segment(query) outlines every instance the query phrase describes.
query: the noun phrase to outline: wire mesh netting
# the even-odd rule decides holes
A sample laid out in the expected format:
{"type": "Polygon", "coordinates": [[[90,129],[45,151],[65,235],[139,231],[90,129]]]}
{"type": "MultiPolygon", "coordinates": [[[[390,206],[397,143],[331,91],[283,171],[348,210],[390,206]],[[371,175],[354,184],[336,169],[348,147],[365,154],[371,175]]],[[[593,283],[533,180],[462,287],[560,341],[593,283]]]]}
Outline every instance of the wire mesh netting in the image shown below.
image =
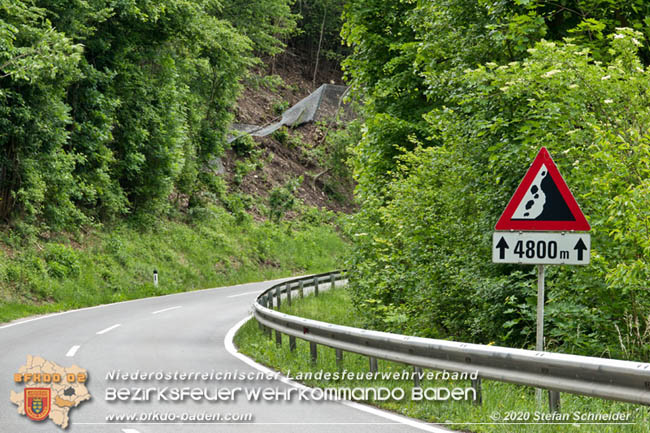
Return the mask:
{"type": "Polygon", "coordinates": [[[295,127],[310,122],[333,118],[336,116],[338,109],[342,106],[341,101],[348,87],[340,85],[323,84],[315,91],[284,112],[279,121],[262,126],[246,124],[233,124],[231,127],[233,132],[228,139],[229,143],[234,141],[243,133],[258,137],[268,136],[283,126],[290,126],[295,127]]]}

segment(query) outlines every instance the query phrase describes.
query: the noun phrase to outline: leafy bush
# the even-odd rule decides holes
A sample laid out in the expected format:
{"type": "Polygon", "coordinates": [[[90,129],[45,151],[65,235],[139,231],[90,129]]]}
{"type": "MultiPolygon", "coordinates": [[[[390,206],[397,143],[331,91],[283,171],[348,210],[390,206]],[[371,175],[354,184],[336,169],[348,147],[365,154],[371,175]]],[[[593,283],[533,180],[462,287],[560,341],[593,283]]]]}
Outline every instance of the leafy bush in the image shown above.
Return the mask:
{"type": "Polygon", "coordinates": [[[253,151],[257,148],[257,144],[251,135],[244,133],[233,141],[231,145],[232,148],[238,156],[243,157],[250,156],[253,151]]]}
{"type": "MultiPolygon", "coordinates": [[[[0,96],[0,218],[16,227],[22,224],[39,226],[39,230],[75,229],[84,224],[110,222],[127,214],[146,227],[150,219],[170,210],[169,197],[184,194],[200,202],[205,190],[203,170],[226,149],[227,126],[232,122],[232,106],[237,100],[241,81],[255,61],[254,53],[276,54],[283,46],[281,39],[294,32],[297,17],[291,13],[289,0],[222,1],[205,0],[191,1],[162,0],[155,2],[136,0],[117,7],[106,1],[61,2],[52,0],[0,1],[0,78],[3,87],[0,96]]],[[[250,152],[250,142],[245,142],[243,152],[250,152]]]]}
{"type": "Polygon", "coordinates": [[[273,188],[269,195],[269,218],[275,222],[279,222],[287,212],[292,211],[296,204],[296,200],[295,193],[299,187],[303,180],[302,175],[301,177],[288,180],[284,186],[273,188]]]}
{"type": "Polygon", "coordinates": [[[284,145],[287,144],[289,138],[289,134],[288,130],[286,126],[282,126],[277,130],[272,133],[272,138],[279,142],[279,143],[284,145]]]}
{"type": "Polygon", "coordinates": [[[44,256],[47,264],[48,272],[52,277],[59,278],[75,277],[79,275],[80,267],[78,253],[69,247],[62,244],[53,243],[46,245],[44,256]]]}
{"type": "MultiPolygon", "coordinates": [[[[524,60],[503,65],[492,63],[476,67],[456,78],[456,89],[443,106],[431,110],[425,118],[442,146],[401,151],[381,195],[366,194],[364,206],[350,229],[357,243],[349,264],[355,301],[366,319],[388,329],[400,328],[422,335],[487,343],[492,341],[517,346],[532,347],[534,342],[535,272],[531,266],[497,265],[491,264],[491,233],[498,217],[542,144],[549,150],[592,224],[592,263],[589,267],[549,266],[547,277],[546,335],[549,348],[592,355],[631,356],[647,361],[644,338],[629,338],[622,345],[620,335],[642,334],[647,327],[650,298],[647,290],[650,279],[650,201],[646,200],[650,189],[650,147],[645,130],[650,120],[650,75],[636,54],[644,36],[626,28],[610,36],[610,61],[596,61],[588,48],[570,43],[539,42],[524,60]]],[[[440,75],[433,72],[424,76],[435,86],[440,75]]]]}
{"type": "Polygon", "coordinates": [[[290,106],[290,102],[283,100],[277,100],[272,103],[272,109],[275,115],[278,116],[282,115],[290,106]]]}

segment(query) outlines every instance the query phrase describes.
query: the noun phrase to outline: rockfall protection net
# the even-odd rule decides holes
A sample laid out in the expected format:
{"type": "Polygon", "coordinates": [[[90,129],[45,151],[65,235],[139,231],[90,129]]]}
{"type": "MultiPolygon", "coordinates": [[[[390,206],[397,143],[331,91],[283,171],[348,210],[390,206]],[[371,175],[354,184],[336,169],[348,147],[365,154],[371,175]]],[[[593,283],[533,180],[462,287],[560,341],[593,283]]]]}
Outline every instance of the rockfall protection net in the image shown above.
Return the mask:
{"type": "Polygon", "coordinates": [[[297,103],[282,114],[281,120],[277,122],[261,126],[245,124],[233,124],[231,128],[236,132],[228,137],[229,143],[237,139],[242,133],[246,133],[252,136],[261,137],[269,135],[284,126],[298,126],[305,123],[312,122],[334,117],[338,109],[341,105],[340,102],[348,87],[340,85],[323,84],[315,91],[297,103]]]}

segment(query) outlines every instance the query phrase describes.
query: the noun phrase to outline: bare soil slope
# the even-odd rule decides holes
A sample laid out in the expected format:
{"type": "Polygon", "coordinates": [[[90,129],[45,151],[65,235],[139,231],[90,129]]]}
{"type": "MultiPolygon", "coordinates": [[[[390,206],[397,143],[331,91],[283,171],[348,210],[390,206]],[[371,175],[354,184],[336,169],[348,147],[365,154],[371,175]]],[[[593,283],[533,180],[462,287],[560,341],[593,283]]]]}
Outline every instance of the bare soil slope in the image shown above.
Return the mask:
{"type": "MultiPolygon", "coordinates": [[[[342,126],[344,121],[335,122],[335,118],[324,121],[306,124],[294,129],[282,129],[267,137],[255,138],[259,151],[254,161],[240,156],[230,149],[223,161],[231,191],[239,191],[265,200],[272,188],[284,186],[288,181],[302,176],[303,180],[296,194],[305,204],[348,214],[356,209],[353,203],[353,182],[349,179],[340,179],[332,177],[326,165],[328,148],[326,136],[342,126]]],[[[235,122],[256,125],[264,125],[277,120],[281,113],[315,90],[322,82],[313,87],[308,72],[302,69],[299,61],[293,62],[276,62],[273,75],[270,66],[259,70],[247,82],[238,103],[235,122]]],[[[339,75],[328,78],[329,84],[343,84],[339,75]]]]}

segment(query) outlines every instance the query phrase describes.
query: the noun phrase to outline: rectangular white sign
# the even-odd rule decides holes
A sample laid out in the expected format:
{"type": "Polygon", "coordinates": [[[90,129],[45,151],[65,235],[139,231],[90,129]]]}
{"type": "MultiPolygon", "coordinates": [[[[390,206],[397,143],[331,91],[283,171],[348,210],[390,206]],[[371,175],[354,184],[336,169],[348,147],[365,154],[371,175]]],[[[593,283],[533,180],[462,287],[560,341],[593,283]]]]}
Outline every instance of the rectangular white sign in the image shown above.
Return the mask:
{"type": "Polygon", "coordinates": [[[587,265],[590,261],[590,235],[585,233],[543,232],[494,232],[493,237],[493,247],[492,262],[497,263],[543,264],[558,264],[587,265]]]}

